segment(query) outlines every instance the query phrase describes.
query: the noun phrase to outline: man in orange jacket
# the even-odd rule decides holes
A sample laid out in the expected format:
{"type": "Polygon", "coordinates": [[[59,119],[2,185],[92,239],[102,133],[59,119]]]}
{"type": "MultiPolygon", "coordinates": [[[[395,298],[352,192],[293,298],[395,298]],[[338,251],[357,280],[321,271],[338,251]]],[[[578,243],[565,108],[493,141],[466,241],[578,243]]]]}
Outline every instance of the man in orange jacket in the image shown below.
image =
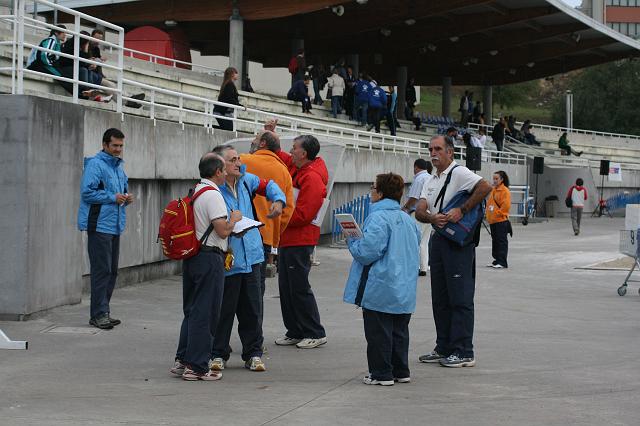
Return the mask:
{"type": "Polygon", "coordinates": [[[241,154],[241,162],[247,166],[247,171],[258,176],[262,179],[274,181],[286,195],[286,205],[279,218],[272,219],[268,218],[270,205],[264,196],[256,195],[253,202],[258,220],[266,225],[260,229],[263,242],[265,259],[261,268],[261,285],[262,293],[264,297],[266,271],[272,249],[279,247],[280,237],[286,228],[294,209],[294,201],[292,179],[287,167],[276,153],[280,151],[280,141],[277,135],[271,130],[266,130],[258,135],[252,143],[251,154],[241,154]]]}

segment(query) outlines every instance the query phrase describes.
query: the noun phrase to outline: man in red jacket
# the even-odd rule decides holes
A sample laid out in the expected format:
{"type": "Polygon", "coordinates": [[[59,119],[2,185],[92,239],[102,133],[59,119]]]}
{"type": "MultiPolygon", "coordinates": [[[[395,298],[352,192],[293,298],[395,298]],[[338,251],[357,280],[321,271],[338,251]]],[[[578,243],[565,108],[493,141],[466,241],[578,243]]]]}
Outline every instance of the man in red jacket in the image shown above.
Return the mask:
{"type": "Polygon", "coordinates": [[[279,287],[281,310],[286,331],[285,335],[277,339],[275,343],[283,346],[294,345],[302,349],[312,349],[327,343],[326,332],[321,324],[317,304],[308,279],[311,263],[311,255],[320,235],[320,227],[312,223],[320,210],[327,194],[328,172],[324,161],[318,156],[321,146],[315,137],[308,135],[296,137],[290,155],[282,151],[277,154],[289,168],[294,188],[295,208],[287,226],[280,239],[279,258],[279,287]]]}

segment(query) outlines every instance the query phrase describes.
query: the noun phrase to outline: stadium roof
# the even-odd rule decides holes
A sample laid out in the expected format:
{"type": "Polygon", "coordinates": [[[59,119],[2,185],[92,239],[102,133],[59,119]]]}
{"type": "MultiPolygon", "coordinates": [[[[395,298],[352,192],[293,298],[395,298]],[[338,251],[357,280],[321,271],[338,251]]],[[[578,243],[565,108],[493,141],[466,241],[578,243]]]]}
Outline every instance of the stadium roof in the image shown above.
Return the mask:
{"type": "MultiPolygon", "coordinates": [[[[330,64],[349,54],[359,53],[359,70],[366,70],[380,82],[395,82],[398,66],[406,66],[418,85],[440,85],[444,76],[450,76],[456,85],[513,83],[548,76],[594,65],[640,55],[639,43],[595,21],[559,0],[361,0],[355,1],[311,0],[286,2],[279,0],[237,0],[237,6],[244,21],[245,50],[249,59],[270,66],[285,67],[292,52],[292,39],[303,39],[306,52],[311,62],[330,64]],[[343,13],[338,16],[335,6],[343,6],[343,13]]],[[[196,0],[141,0],[137,1],[81,8],[85,12],[128,28],[148,24],[163,27],[166,20],[177,21],[193,48],[205,55],[227,55],[229,44],[229,18],[232,12],[232,1],[226,1],[221,5],[216,2],[196,0]]]]}

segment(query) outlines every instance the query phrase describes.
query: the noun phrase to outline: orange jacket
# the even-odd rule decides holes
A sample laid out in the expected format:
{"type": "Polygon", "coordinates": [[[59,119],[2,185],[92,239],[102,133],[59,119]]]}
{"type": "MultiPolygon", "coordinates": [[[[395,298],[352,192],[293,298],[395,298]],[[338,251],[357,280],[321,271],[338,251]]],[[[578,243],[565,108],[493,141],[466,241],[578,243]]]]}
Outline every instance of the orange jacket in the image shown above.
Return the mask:
{"type": "Polygon", "coordinates": [[[486,209],[486,217],[489,224],[491,224],[503,222],[509,219],[509,214],[511,206],[511,198],[509,189],[502,184],[499,185],[499,186],[493,189],[488,198],[486,209]]]}
{"type": "Polygon", "coordinates": [[[247,171],[260,177],[261,179],[272,180],[277,184],[284,193],[286,197],[286,205],[281,216],[273,219],[267,218],[269,212],[270,204],[264,196],[256,195],[254,199],[254,204],[256,211],[257,219],[266,225],[259,229],[264,243],[273,247],[279,247],[280,238],[286,227],[294,210],[294,201],[292,179],[287,167],[284,163],[277,155],[270,151],[265,149],[261,149],[252,154],[243,154],[240,156],[242,163],[246,165],[247,171]]]}

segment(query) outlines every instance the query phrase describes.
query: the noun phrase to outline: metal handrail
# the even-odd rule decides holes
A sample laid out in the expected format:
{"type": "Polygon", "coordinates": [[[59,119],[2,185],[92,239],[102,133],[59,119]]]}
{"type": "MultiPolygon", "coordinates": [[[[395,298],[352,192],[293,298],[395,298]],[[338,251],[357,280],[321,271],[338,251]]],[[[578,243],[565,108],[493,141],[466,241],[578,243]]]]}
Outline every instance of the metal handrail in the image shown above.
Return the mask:
{"type": "MultiPolygon", "coordinates": [[[[640,141],[640,135],[635,135],[625,134],[608,132],[604,132],[582,129],[571,128],[548,125],[535,123],[531,123],[531,127],[551,130],[559,132],[567,132],[568,134],[572,133],[590,135],[610,137],[632,139],[640,141]]],[[[521,121],[516,121],[515,124],[521,126],[525,123],[521,121]]],[[[493,117],[493,123],[497,123],[499,119],[493,117]]]]}
{"type": "Polygon", "coordinates": [[[181,64],[186,65],[192,68],[201,68],[207,70],[208,74],[223,76],[224,71],[214,68],[189,62],[184,61],[166,57],[125,47],[124,50],[125,56],[130,57],[134,59],[145,60],[143,59],[134,57],[133,55],[141,55],[149,57],[149,60],[147,61],[155,64],[163,65],[165,64],[159,64],[158,61],[166,61],[172,63],[174,68],[177,68],[176,64],[181,64]]]}

